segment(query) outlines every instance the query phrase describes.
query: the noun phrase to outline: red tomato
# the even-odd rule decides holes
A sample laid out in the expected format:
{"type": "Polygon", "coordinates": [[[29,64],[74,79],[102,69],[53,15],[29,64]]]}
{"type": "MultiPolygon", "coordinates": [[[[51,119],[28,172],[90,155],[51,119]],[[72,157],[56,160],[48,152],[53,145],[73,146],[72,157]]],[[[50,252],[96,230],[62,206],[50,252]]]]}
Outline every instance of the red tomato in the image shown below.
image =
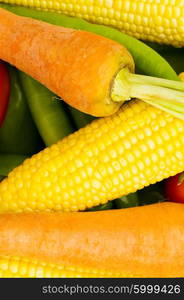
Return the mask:
{"type": "Polygon", "coordinates": [[[184,203],[184,173],[181,173],[169,178],[165,181],[165,193],[167,200],[180,203],[184,203]]]}
{"type": "Polygon", "coordinates": [[[8,70],[4,62],[0,61],[0,126],[2,125],[6,112],[8,105],[9,98],[10,92],[10,80],[8,70]]]}

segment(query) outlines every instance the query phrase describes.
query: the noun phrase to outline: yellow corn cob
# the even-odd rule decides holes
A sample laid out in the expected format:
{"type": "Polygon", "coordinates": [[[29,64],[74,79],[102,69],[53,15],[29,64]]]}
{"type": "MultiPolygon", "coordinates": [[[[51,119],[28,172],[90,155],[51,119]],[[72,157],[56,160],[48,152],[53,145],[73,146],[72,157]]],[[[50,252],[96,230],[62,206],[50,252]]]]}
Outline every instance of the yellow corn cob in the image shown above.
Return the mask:
{"type": "Polygon", "coordinates": [[[184,121],[176,118],[169,114],[140,101],[136,100],[124,105],[116,115],[96,120],[90,124],[64,139],[58,143],[26,160],[23,164],[12,171],[7,179],[3,180],[0,184],[0,212],[46,211],[72,211],[83,210],[133,192],[146,186],[178,173],[184,170],[184,121]]]}
{"type": "MultiPolygon", "coordinates": [[[[104,278],[132,277],[132,274],[126,274],[115,272],[103,271],[105,270],[88,269],[77,267],[71,267],[43,262],[37,260],[21,257],[4,256],[0,256],[0,278],[104,278]]],[[[139,278],[139,275],[135,276],[139,278]]]]}
{"type": "Polygon", "coordinates": [[[34,8],[59,12],[72,16],[80,17],[95,23],[109,25],[117,28],[128,34],[137,37],[135,38],[161,43],[170,44],[179,47],[184,46],[184,9],[183,0],[122,0],[93,0],[89,1],[83,0],[36,0],[2,0],[2,2],[28,6],[34,8]]]}

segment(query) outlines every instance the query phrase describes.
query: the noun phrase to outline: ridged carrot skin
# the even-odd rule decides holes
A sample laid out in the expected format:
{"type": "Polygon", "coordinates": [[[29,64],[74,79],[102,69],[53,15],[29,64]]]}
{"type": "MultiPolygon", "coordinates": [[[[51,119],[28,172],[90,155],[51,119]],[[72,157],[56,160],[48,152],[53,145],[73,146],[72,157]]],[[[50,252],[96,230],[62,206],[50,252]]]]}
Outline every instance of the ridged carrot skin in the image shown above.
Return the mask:
{"type": "Polygon", "coordinates": [[[111,100],[110,93],[110,89],[116,74],[120,68],[126,67],[133,71],[134,67],[133,58],[123,46],[111,40],[89,32],[71,29],[53,25],[29,18],[21,17],[0,8],[0,58],[10,63],[39,81],[75,108],[92,115],[99,116],[104,116],[112,114],[117,111],[122,103],[115,103],[111,100]]]}
{"type": "Polygon", "coordinates": [[[96,212],[62,213],[34,213],[12,214],[4,214],[0,216],[0,265],[1,275],[8,274],[12,275],[12,268],[17,276],[29,274],[31,266],[36,269],[35,264],[41,267],[42,276],[44,273],[44,264],[47,271],[51,264],[56,271],[61,270],[59,276],[62,276],[62,271],[67,276],[67,270],[73,270],[73,277],[88,276],[105,277],[184,277],[184,262],[183,258],[184,240],[184,205],[166,202],[162,203],[125,209],[96,212]],[[13,263],[14,257],[17,257],[17,263],[13,263]],[[11,266],[11,260],[14,267],[11,266]]]}
{"type": "Polygon", "coordinates": [[[181,172],[184,170],[184,121],[174,117],[141,101],[133,101],[126,104],[113,116],[96,120],[90,124],[52,146],[35,155],[31,158],[26,160],[22,165],[13,170],[5,180],[0,183],[0,213],[7,212],[40,211],[50,210],[51,211],[72,211],[83,210],[106,202],[134,192],[146,186],[157,182],[181,172]]]}

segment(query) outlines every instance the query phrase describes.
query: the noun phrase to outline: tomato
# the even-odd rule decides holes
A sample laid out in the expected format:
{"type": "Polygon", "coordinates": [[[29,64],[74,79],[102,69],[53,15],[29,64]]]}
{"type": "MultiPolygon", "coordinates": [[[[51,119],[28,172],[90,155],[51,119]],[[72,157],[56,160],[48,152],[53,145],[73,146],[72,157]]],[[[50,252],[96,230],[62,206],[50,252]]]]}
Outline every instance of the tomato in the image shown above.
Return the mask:
{"type": "Polygon", "coordinates": [[[10,92],[10,80],[8,70],[4,62],[0,61],[0,126],[2,125],[6,112],[8,105],[9,98],[10,92]]]}
{"type": "Polygon", "coordinates": [[[184,203],[184,173],[180,173],[175,176],[171,177],[165,181],[165,195],[167,199],[167,200],[180,203],[184,203]]]}

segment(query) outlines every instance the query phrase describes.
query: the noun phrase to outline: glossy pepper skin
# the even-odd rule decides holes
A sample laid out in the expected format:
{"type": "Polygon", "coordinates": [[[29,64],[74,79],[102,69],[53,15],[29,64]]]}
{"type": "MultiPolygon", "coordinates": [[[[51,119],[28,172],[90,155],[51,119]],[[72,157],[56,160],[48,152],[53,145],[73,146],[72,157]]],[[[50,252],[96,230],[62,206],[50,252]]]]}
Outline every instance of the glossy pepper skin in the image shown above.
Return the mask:
{"type": "Polygon", "coordinates": [[[167,200],[178,203],[184,203],[184,173],[180,173],[176,175],[167,179],[164,183],[165,192],[165,196],[167,200]]]}
{"type": "Polygon", "coordinates": [[[62,101],[55,95],[45,87],[35,80],[24,73],[19,71],[18,73],[21,85],[26,96],[26,98],[32,117],[39,132],[46,146],[50,146],[60,140],[74,131],[71,123],[67,114],[64,109],[62,101]]]}
{"type": "Polygon", "coordinates": [[[90,124],[52,146],[35,155],[30,159],[28,159],[19,167],[13,170],[9,175],[0,185],[0,212],[46,211],[44,210],[57,211],[71,211],[84,210],[93,206],[103,204],[109,201],[134,192],[139,189],[162,180],[183,171],[184,165],[184,121],[176,118],[162,111],[140,101],[133,101],[124,105],[117,114],[110,117],[99,119],[94,121],[90,124]]]}

